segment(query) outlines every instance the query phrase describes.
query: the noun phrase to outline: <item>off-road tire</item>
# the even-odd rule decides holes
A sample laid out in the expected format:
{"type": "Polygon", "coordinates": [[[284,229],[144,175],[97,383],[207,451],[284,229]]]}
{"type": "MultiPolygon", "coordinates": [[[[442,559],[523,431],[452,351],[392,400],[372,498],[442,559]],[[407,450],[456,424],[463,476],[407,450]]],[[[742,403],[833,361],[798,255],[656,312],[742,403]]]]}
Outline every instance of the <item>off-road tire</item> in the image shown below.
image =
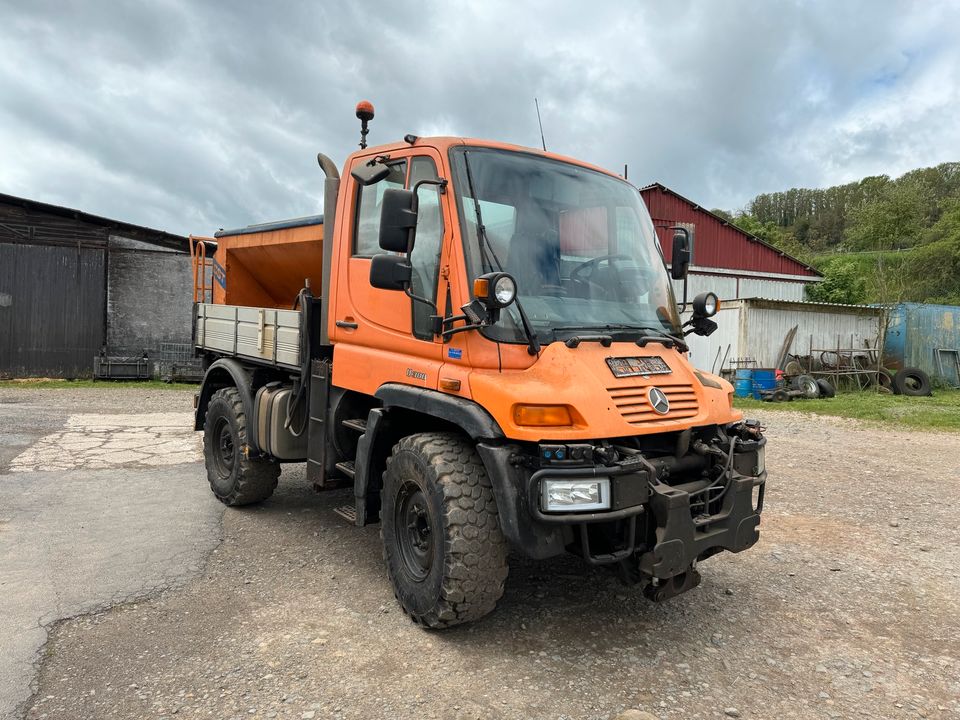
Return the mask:
{"type": "Polygon", "coordinates": [[[239,391],[234,387],[219,389],[212,395],[208,404],[204,425],[204,454],[208,480],[212,491],[219,500],[229,506],[248,505],[262,501],[271,496],[277,486],[281,467],[276,461],[249,457],[241,450],[248,444],[248,425],[239,391]]]}
{"type": "Polygon", "coordinates": [[[816,381],[820,392],[820,396],[824,398],[832,398],[836,396],[836,391],[832,383],[828,380],[824,378],[818,378],[816,381]]]}
{"type": "Polygon", "coordinates": [[[897,394],[915,397],[928,396],[932,394],[929,376],[922,370],[918,368],[905,368],[898,371],[893,378],[893,386],[897,394]]]}
{"type": "Polygon", "coordinates": [[[381,531],[387,570],[401,608],[417,623],[428,628],[443,628],[479,619],[492,611],[503,594],[508,571],[506,542],[501,532],[495,498],[489,477],[472,443],[466,438],[453,433],[431,432],[404,437],[394,446],[383,476],[381,531]]]}

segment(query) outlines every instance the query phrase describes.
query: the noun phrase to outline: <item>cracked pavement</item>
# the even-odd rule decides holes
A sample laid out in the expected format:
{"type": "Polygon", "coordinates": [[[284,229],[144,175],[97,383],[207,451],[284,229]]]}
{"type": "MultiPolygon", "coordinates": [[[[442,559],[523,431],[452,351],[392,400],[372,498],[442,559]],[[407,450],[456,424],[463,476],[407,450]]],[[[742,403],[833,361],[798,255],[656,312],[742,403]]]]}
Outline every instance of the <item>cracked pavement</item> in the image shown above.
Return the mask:
{"type": "Polygon", "coordinates": [[[219,543],[222,507],[208,492],[200,459],[198,436],[193,433],[183,393],[164,390],[147,391],[107,386],[102,390],[2,389],[0,397],[0,537],[0,718],[13,718],[31,694],[49,627],[59,620],[141,598],[167,588],[178,587],[199,573],[208,553],[219,543]]]}
{"type": "Polygon", "coordinates": [[[189,411],[190,394],[164,391],[155,396],[114,386],[73,395],[31,390],[9,406],[1,388],[0,481],[0,547],[0,663],[18,673],[15,687],[5,678],[0,687],[24,695],[32,677],[35,694],[17,710],[27,720],[218,718],[474,720],[481,718],[724,720],[729,717],[833,720],[858,717],[960,719],[960,538],[956,498],[960,485],[960,434],[927,432],[770,410],[757,414],[768,427],[767,462],[771,472],[759,545],[739,555],[721,554],[702,563],[703,584],[659,606],[645,600],[637,587],[622,587],[613,575],[568,556],[539,563],[513,556],[505,595],[495,612],[480,622],[438,633],[424,632],[398,610],[386,575],[378,526],[355,528],[333,513],[353,497],[350,489],[316,494],[299,463],[285,466],[276,494],[259,505],[222,512],[208,491],[200,464],[7,473],[6,468],[42,438],[69,430],[68,417],[92,413],[127,415],[189,411]],[[50,635],[39,657],[44,627],[50,635]],[[19,632],[10,620],[20,612],[19,632]]]}

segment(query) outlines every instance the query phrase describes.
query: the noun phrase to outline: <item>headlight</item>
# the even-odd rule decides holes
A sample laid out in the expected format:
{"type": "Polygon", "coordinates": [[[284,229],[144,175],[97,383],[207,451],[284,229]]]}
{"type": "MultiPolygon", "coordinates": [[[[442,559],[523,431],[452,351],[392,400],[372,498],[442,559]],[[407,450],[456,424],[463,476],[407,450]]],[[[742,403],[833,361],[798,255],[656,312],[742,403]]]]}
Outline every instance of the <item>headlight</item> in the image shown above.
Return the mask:
{"type": "Polygon", "coordinates": [[[611,508],[610,487],[609,478],[597,478],[581,480],[543,480],[541,491],[541,509],[546,512],[574,512],[607,509],[611,508]]]}
{"type": "Polygon", "coordinates": [[[494,286],[494,296],[498,304],[505,307],[511,304],[514,300],[516,296],[516,284],[514,280],[511,276],[504,274],[497,279],[494,286]]]}

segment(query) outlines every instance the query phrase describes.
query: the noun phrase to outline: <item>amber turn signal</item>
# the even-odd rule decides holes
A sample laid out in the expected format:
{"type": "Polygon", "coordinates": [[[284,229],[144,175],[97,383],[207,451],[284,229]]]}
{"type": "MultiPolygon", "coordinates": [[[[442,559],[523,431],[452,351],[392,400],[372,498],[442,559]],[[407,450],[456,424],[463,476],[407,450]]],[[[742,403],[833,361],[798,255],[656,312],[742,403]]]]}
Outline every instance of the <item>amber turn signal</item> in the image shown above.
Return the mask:
{"type": "Polygon", "coordinates": [[[513,415],[515,424],[522,426],[569,426],[573,424],[572,418],[569,408],[564,405],[515,405],[513,415]]]}
{"type": "Polygon", "coordinates": [[[476,278],[473,287],[475,297],[479,299],[486,298],[489,296],[489,280],[485,278],[476,278]]]}
{"type": "Polygon", "coordinates": [[[439,382],[440,389],[453,392],[459,391],[461,387],[461,382],[459,379],[441,378],[439,382]]]}

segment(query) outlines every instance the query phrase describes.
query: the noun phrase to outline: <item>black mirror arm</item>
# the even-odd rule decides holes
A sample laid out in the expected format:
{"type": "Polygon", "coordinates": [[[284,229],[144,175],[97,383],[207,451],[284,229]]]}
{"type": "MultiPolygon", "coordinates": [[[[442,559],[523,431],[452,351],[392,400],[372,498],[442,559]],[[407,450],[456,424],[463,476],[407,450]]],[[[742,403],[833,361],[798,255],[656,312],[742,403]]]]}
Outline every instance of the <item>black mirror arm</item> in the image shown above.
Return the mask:
{"type": "Polygon", "coordinates": [[[458,333],[471,330],[480,329],[489,326],[484,324],[468,324],[460,327],[452,328],[442,331],[441,335],[443,338],[447,338],[458,333]]]}
{"type": "Polygon", "coordinates": [[[424,297],[419,296],[413,293],[408,285],[405,289],[404,292],[411,300],[419,302],[426,305],[434,311],[435,315],[438,311],[437,305],[432,301],[424,297]]]}
{"type": "Polygon", "coordinates": [[[439,178],[437,179],[423,179],[417,182],[412,189],[416,198],[420,185],[435,185],[438,187],[440,194],[445,194],[448,183],[448,180],[444,178],[439,178]]]}

